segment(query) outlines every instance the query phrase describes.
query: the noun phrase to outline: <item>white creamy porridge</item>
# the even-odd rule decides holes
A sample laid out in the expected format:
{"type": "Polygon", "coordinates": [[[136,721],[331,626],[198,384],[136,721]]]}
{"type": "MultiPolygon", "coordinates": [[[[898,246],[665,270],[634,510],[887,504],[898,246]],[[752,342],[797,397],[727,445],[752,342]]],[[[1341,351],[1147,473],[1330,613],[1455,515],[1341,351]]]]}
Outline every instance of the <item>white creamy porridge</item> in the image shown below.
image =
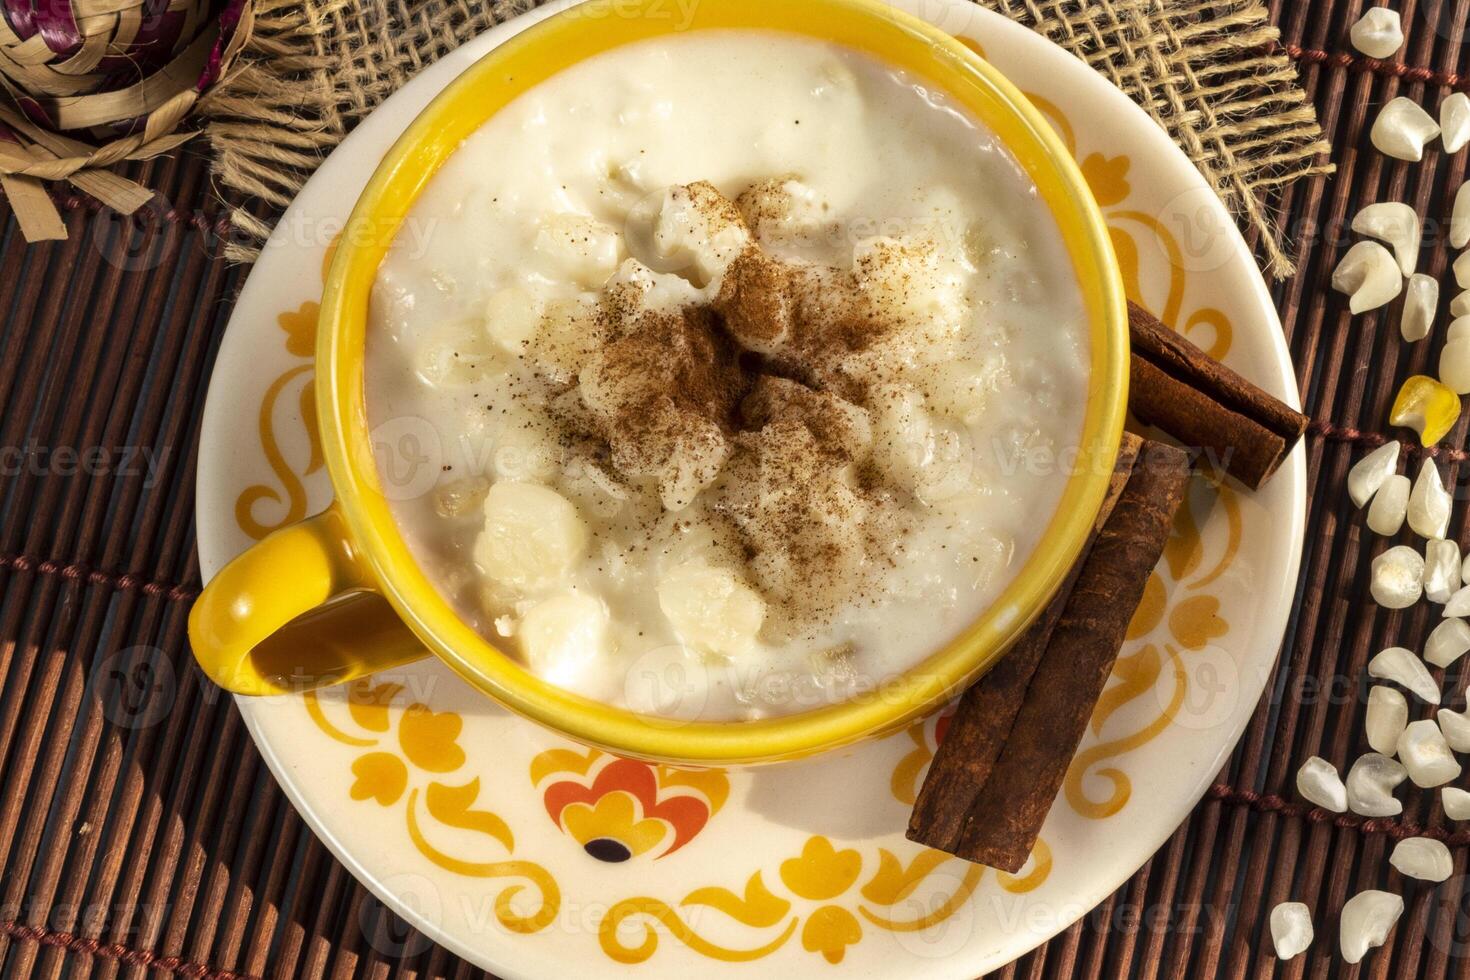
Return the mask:
{"type": "Polygon", "coordinates": [[[522,95],[463,143],[417,200],[374,284],[367,356],[367,407],[382,481],[400,527],[422,566],[469,623],[542,676],[589,697],[651,713],[724,721],[788,714],[859,695],[921,662],[985,610],[1023,564],[1055,511],[1067,474],[1048,462],[1080,439],[1090,349],[1081,298],[1055,222],[1023,171],[985,128],[920,80],[838,46],[776,33],[699,31],[620,48],[584,62],[522,95]]]}

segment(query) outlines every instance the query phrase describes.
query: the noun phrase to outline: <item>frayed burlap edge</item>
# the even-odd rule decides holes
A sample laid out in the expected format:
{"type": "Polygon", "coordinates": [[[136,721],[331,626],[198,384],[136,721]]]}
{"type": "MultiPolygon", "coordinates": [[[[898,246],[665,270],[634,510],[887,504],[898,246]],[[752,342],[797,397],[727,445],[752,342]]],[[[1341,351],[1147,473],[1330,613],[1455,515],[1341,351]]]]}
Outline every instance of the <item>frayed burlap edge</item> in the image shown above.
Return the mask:
{"type": "Polygon", "coordinates": [[[1253,0],[980,0],[984,4],[1036,30],[1088,63],[1136,101],[1170,134],[1233,213],[1256,230],[1272,275],[1282,279],[1295,272],[1265,201],[1294,179],[1333,172],[1329,144],[1323,137],[1315,111],[1298,84],[1297,67],[1275,48],[1279,35],[1262,4],[1253,0]]]}
{"type": "MultiPolygon", "coordinates": [[[[1332,170],[1314,110],[1297,84],[1296,67],[1273,47],[1278,35],[1258,0],[979,0],[984,4],[1038,31],[1091,65],[1139,103],[1181,146],[1232,212],[1257,231],[1271,272],[1280,278],[1293,272],[1263,199],[1290,181],[1332,170]]],[[[228,83],[213,90],[203,106],[218,181],[272,215],[284,208],[325,156],[363,116],[423,67],[493,25],[537,6],[532,0],[256,0],[253,38],[228,83]]],[[[235,207],[230,214],[236,233],[225,251],[231,259],[252,262],[271,225],[246,207],[235,207]]]]}

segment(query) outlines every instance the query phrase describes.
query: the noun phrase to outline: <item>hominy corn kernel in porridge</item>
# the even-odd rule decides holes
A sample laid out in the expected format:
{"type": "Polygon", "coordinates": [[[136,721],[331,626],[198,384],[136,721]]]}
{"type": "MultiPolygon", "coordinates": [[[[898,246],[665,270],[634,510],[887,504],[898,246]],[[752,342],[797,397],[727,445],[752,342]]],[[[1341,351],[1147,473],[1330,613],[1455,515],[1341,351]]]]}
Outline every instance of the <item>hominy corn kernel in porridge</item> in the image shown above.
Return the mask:
{"type": "Polygon", "coordinates": [[[1081,432],[1090,350],[1081,295],[1056,224],[1027,176],[987,129],[923,81],[843,47],[771,32],[705,31],[630,45],[587,60],[520,96],[470,137],[426,186],[379,271],[369,315],[367,405],[384,493],[417,560],[468,622],[540,675],[582,695],[652,713],[721,721],[789,714],[860,695],[921,662],[980,615],[1012,579],[1054,515],[1081,432]]]}

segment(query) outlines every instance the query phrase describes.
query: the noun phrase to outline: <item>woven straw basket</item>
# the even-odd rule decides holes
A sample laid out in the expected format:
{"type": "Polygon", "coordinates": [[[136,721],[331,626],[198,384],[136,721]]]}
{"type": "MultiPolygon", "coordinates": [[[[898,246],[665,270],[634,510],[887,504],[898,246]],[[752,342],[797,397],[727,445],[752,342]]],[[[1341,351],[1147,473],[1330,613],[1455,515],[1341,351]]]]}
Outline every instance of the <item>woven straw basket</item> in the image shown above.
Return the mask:
{"type": "Polygon", "coordinates": [[[153,197],[151,192],[104,169],[120,161],[144,159],[170,151],[195,134],[179,127],[204,92],[224,75],[251,33],[252,0],[4,0],[0,26],[0,82],[8,98],[0,98],[0,181],[27,241],[66,238],[66,229],[41,181],[64,180],[119,212],[131,214],[153,197]]]}

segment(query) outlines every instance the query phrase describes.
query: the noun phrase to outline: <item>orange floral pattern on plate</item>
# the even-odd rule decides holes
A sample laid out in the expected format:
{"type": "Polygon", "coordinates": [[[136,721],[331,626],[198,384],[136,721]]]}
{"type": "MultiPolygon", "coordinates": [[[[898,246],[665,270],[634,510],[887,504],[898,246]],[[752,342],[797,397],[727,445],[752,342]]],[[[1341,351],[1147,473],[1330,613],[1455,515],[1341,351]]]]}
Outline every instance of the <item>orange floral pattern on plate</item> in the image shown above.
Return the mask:
{"type": "MultiPolygon", "coordinates": [[[[782,948],[799,932],[801,948],[835,965],[844,962],[848,949],[864,941],[868,927],[892,933],[920,932],[944,922],[968,901],[986,871],[939,851],[919,848],[907,862],[888,849],[879,849],[872,863],[855,848],[839,848],[822,835],[808,837],[800,853],[779,863],[776,876],[779,888],[773,892],[759,869],[748,878],[741,894],[721,886],[691,890],[676,906],[647,895],[617,902],[600,923],[599,936],[604,952],[615,961],[628,964],[644,962],[656,952],[660,939],[655,923],[689,949],[712,959],[736,963],[760,959],[782,948]],[[705,911],[713,911],[752,934],[745,946],[709,938],[705,911]]],[[[1050,848],[1039,842],[1028,870],[1020,875],[996,874],[1001,888],[1018,895],[1037,888],[1051,872],[1050,848]]]]}
{"type": "Polygon", "coordinates": [[[494,898],[495,917],[505,928],[518,933],[537,933],[555,920],[560,908],[560,888],[552,875],[539,863],[511,858],[516,846],[511,828],[497,813],[479,806],[481,782],[477,775],[462,783],[441,781],[436,777],[452,774],[463,767],[467,758],[458,741],[464,722],[456,712],[436,711],[417,701],[396,712],[390,709],[404,690],[400,685],[365,678],[346,685],[346,727],[330,717],[317,690],[303,694],[306,711],[319,730],[333,740],[363,751],[351,764],[354,780],[348,792],[351,799],[390,808],[403,801],[405,829],[416,850],[432,863],[455,874],[479,878],[512,880],[494,898]],[[442,827],[466,831],[494,844],[489,860],[484,853],[466,854],[446,850],[432,840],[442,827]],[[513,902],[528,883],[536,889],[537,901],[530,910],[513,902]]]}
{"type": "Polygon", "coordinates": [[[531,782],[542,790],[544,806],[552,822],[576,841],[589,856],[612,864],[648,854],[655,860],[670,855],[694,839],[722,807],[729,794],[729,780],[722,769],[690,770],[620,758],[596,750],[552,749],[537,755],[530,764],[531,782]]]}

